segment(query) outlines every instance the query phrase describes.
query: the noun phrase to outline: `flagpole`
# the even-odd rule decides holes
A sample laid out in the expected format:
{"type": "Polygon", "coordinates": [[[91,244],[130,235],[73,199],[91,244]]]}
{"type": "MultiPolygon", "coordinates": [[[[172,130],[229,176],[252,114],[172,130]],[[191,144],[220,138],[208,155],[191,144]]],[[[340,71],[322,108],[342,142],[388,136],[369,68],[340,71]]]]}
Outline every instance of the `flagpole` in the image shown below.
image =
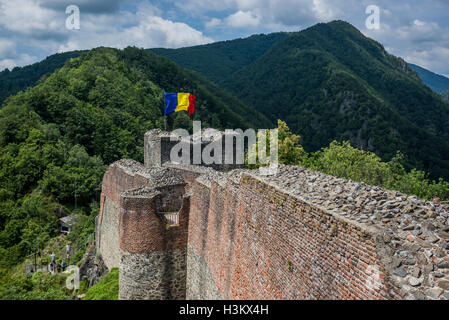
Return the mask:
{"type": "MultiPolygon", "coordinates": [[[[164,131],[167,131],[167,119],[165,107],[164,109],[164,131]]],[[[164,89],[164,101],[165,99],[166,93],[164,89]]]]}

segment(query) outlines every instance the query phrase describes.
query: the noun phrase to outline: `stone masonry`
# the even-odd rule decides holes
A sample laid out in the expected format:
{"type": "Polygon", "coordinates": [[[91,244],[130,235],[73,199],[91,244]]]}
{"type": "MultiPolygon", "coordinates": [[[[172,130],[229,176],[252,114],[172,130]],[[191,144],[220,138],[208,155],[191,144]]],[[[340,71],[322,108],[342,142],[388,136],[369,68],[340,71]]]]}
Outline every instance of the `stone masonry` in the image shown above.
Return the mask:
{"type": "Polygon", "coordinates": [[[326,175],[299,167],[281,166],[276,176],[261,176],[258,170],[233,169],[229,166],[208,166],[170,163],[168,156],[175,143],[169,141],[167,133],[154,130],[145,135],[145,165],[129,160],[121,160],[110,166],[103,179],[100,214],[96,221],[97,249],[108,268],[119,267],[119,299],[432,299],[449,300],[449,212],[444,206],[400,193],[326,175]]]}

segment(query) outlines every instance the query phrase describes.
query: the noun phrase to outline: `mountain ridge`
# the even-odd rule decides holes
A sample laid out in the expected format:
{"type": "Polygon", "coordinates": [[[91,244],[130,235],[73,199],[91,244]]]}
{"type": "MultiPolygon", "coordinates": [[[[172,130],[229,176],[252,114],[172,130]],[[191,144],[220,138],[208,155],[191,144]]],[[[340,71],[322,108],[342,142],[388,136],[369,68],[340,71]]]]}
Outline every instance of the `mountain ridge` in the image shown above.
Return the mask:
{"type": "Polygon", "coordinates": [[[418,74],[423,81],[425,83],[432,89],[436,92],[442,95],[444,91],[449,90],[449,78],[448,78],[444,76],[433,72],[417,65],[410,63],[408,63],[411,68],[418,74]]]}
{"type": "Polygon", "coordinates": [[[170,57],[188,72],[193,71],[189,77],[204,77],[215,82],[218,86],[213,90],[221,92],[221,98],[233,101],[242,100],[244,104],[236,103],[236,113],[248,118],[253,109],[265,114],[258,119],[266,127],[272,126],[278,118],[286,121],[291,129],[302,136],[302,142],[309,152],[327,146],[331,140],[348,140],[358,148],[375,152],[385,160],[390,160],[398,150],[406,155],[407,168],[417,168],[432,172],[432,177],[449,177],[448,149],[449,131],[449,108],[447,102],[425,85],[416,72],[403,60],[388,53],[380,43],[366,37],[348,22],[334,21],[316,25],[299,32],[262,35],[190,48],[148,50],[170,57]],[[225,65],[220,68],[210,67],[221,63],[225,65]],[[229,95],[217,87],[225,88],[229,95]],[[207,59],[202,58],[211,52],[207,59]]]}
{"type": "Polygon", "coordinates": [[[156,54],[164,56],[178,64],[202,74],[214,82],[220,83],[223,79],[228,77],[233,73],[254,61],[263,54],[277,42],[287,37],[292,33],[282,32],[253,35],[249,37],[217,42],[209,44],[177,49],[172,49],[156,48],[148,50],[156,54]]]}
{"type": "Polygon", "coordinates": [[[63,66],[68,59],[77,57],[86,51],[71,51],[64,53],[58,53],[51,55],[39,62],[22,67],[16,67],[11,70],[7,69],[0,72],[0,107],[6,98],[35,85],[44,75],[52,73],[63,66]]]}
{"type": "Polygon", "coordinates": [[[318,150],[333,140],[350,140],[352,144],[362,149],[375,152],[385,160],[390,160],[399,149],[405,154],[408,168],[415,167],[433,172],[433,177],[449,176],[449,157],[447,140],[449,136],[449,105],[421,81],[419,75],[409,67],[405,61],[388,53],[380,43],[366,37],[348,22],[335,21],[328,23],[321,23],[299,32],[291,33],[276,43],[254,61],[217,83],[274,121],[278,118],[284,120],[294,132],[302,135],[302,142],[308,151],[318,150]]]}

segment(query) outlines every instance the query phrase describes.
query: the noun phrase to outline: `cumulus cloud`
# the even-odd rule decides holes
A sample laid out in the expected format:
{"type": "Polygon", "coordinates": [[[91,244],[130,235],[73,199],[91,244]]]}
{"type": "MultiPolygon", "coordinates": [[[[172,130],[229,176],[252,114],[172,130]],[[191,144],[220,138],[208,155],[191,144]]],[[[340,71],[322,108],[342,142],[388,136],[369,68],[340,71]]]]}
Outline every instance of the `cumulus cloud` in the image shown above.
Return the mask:
{"type": "MultiPolygon", "coordinates": [[[[375,3],[371,0],[188,0],[181,1],[175,0],[154,1],[138,0],[0,0],[0,39],[8,39],[0,43],[0,59],[22,62],[35,55],[40,58],[58,51],[90,48],[100,46],[124,47],[128,45],[135,45],[141,47],[178,47],[202,44],[211,42],[212,38],[229,39],[245,36],[255,33],[281,31],[298,31],[319,22],[326,22],[337,19],[345,20],[356,26],[366,35],[379,41],[393,53],[437,72],[449,74],[447,51],[449,47],[449,0],[400,0],[394,1],[380,0],[375,3]],[[66,5],[78,5],[81,11],[81,30],[70,31],[65,28],[66,15],[65,11],[66,5]],[[365,8],[373,3],[381,8],[381,28],[377,30],[367,30],[365,26],[366,13],[365,8]],[[20,56],[27,53],[28,57],[20,56]],[[16,43],[15,48],[11,42],[16,43]]],[[[6,65],[5,61],[0,67],[6,65]]]]}
{"type": "MultiPolygon", "coordinates": [[[[365,31],[366,35],[386,44],[388,51],[403,58],[408,62],[416,64],[438,73],[449,74],[449,66],[447,62],[449,59],[449,27],[440,25],[439,23],[432,21],[426,21],[418,19],[414,19],[406,23],[393,25],[383,22],[379,30],[369,30],[365,31]]],[[[390,22],[394,24],[395,20],[390,22]]]]}
{"type": "Polygon", "coordinates": [[[37,0],[17,0],[13,1],[5,0],[0,0],[0,27],[14,34],[15,33],[37,37],[35,36],[50,38],[54,36],[58,37],[62,34],[65,22],[63,13],[60,13],[41,7],[37,0]]]}
{"type": "MultiPolygon", "coordinates": [[[[97,30],[97,32],[80,32],[72,37],[68,42],[60,45],[59,50],[60,52],[90,48],[100,46],[105,46],[119,48],[123,48],[130,45],[146,48],[161,47],[177,48],[185,46],[204,44],[212,42],[212,39],[204,36],[201,32],[194,29],[184,23],[175,22],[155,16],[150,16],[145,19],[138,21],[138,25],[125,28],[112,28],[108,30],[97,30]]],[[[90,28],[94,25],[90,23],[90,28]]]]}
{"type": "Polygon", "coordinates": [[[203,35],[203,33],[195,29],[184,23],[175,22],[156,15],[160,13],[158,8],[148,4],[143,4],[138,7],[136,13],[129,12],[122,14],[118,17],[115,15],[103,15],[87,16],[82,22],[81,29],[73,34],[68,42],[59,45],[59,51],[66,51],[93,48],[91,47],[105,46],[119,48],[123,48],[130,45],[146,48],[160,47],[177,48],[185,46],[190,46],[209,43],[213,41],[212,39],[203,35]]]}
{"type": "Polygon", "coordinates": [[[226,24],[231,27],[240,28],[246,28],[251,27],[249,28],[257,27],[260,23],[261,22],[261,18],[256,14],[250,11],[239,11],[229,16],[225,19],[226,24]]]}
{"type": "Polygon", "coordinates": [[[438,34],[442,31],[438,23],[434,22],[428,22],[415,19],[410,24],[398,27],[393,30],[393,32],[398,39],[408,41],[412,43],[419,43],[432,42],[439,41],[444,34],[438,34]]]}
{"type": "Polygon", "coordinates": [[[35,61],[36,57],[31,56],[25,53],[18,54],[16,50],[16,46],[15,42],[9,39],[0,38],[0,70],[7,68],[11,69],[19,65],[26,65],[31,63],[35,61]]]}
{"type": "Polygon", "coordinates": [[[0,70],[3,70],[7,68],[11,70],[12,69],[17,66],[22,66],[31,64],[36,61],[36,57],[35,56],[31,56],[27,54],[19,54],[19,55],[12,59],[0,59],[0,70]]]}
{"type": "Polygon", "coordinates": [[[209,43],[213,41],[210,37],[205,37],[203,33],[184,23],[162,18],[160,9],[146,2],[138,4],[135,11],[127,10],[119,10],[121,1],[115,0],[109,0],[89,1],[85,0],[75,1],[37,0],[0,0],[0,40],[4,35],[8,35],[0,43],[0,70],[2,69],[30,63],[34,57],[26,51],[41,51],[43,56],[53,53],[104,46],[123,48],[127,46],[135,46],[147,48],[154,47],[167,47],[172,48],[209,43]],[[65,24],[68,16],[65,12],[65,7],[70,4],[79,5],[81,13],[81,30],[67,30],[65,24]],[[17,48],[13,43],[18,43],[21,48],[17,48]]]}
{"type": "Polygon", "coordinates": [[[16,53],[15,47],[16,47],[14,42],[8,39],[2,38],[0,38],[0,58],[8,58],[14,56],[16,53]]]}
{"type": "Polygon", "coordinates": [[[215,18],[213,18],[207,22],[206,22],[205,26],[207,30],[208,29],[214,28],[218,26],[222,23],[221,19],[215,18]]]}
{"type": "Polygon", "coordinates": [[[448,70],[447,61],[449,61],[449,48],[445,47],[433,47],[426,50],[410,50],[404,58],[409,62],[413,63],[432,70],[448,70]]]}
{"type": "Polygon", "coordinates": [[[429,68],[433,71],[449,74],[448,58],[446,54],[449,43],[449,0],[431,0],[427,1],[413,0],[402,0],[392,1],[382,0],[375,2],[371,0],[225,0],[218,1],[212,0],[185,0],[181,2],[174,0],[169,0],[186,13],[192,12],[205,14],[212,19],[205,24],[206,29],[212,29],[216,32],[229,33],[225,27],[238,27],[238,31],[246,29],[252,33],[254,29],[259,32],[286,31],[302,29],[319,22],[326,22],[337,19],[345,20],[355,25],[366,35],[379,41],[394,54],[429,68]],[[365,26],[367,15],[365,11],[366,7],[374,4],[380,7],[381,17],[381,28],[377,30],[367,30],[365,26]]]}
{"type": "Polygon", "coordinates": [[[227,17],[224,22],[228,25],[233,27],[244,28],[244,27],[253,28],[262,24],[266,25],[291,27],[292,26],[307,26],[315,22],[332,20],[341,12],[341,8],[345,8],[346,4],[341,0],[337,1],[323,0],[224,0],[220,1],[210,0],[186,0],[182,2],[171,0],[181,10],[188,12],[208,12],[212,11],[219,12],[224,11],[234,11],[235,13],[227,17]]]}

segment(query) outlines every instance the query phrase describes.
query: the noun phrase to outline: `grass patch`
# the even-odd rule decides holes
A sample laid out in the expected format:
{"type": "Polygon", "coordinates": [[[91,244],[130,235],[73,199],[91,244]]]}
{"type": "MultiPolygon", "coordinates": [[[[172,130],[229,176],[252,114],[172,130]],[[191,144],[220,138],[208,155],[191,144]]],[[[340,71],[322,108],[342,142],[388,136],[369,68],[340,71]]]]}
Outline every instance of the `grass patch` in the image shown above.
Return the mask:
{"type": "Polygon", "coordinates": [[[87,290],[84,300],[118,300],[119,280],[119,272],[118,268],[113,268],[110,272],[102,276],[99,282],[87,290]]]}

